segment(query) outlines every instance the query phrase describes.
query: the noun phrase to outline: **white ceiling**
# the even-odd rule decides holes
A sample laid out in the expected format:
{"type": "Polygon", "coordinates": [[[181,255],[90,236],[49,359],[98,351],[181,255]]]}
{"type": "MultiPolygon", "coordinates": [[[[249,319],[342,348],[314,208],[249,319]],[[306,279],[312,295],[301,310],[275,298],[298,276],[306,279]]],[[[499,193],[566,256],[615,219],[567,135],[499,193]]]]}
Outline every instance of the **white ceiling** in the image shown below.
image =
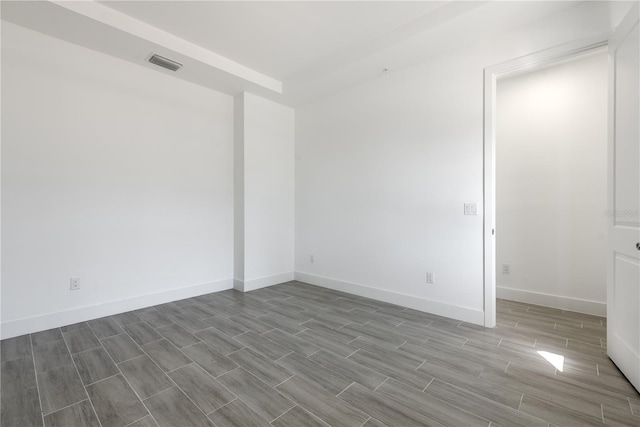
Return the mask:
{"type": "Polygon", "coordinates": [[[292,106],[299,106],[340,90],[379,76],[383,68],[397,70],[449,49],[472,43],[479,38],[515,27],[574,6],[581,2],[571,1],[320,1],[311,2],[291,1],[100,1],[10,1],[2,0],[2,19],[48,34],[232,95],[247,90],[292,106]],[[145,62],[151,51],[184,63],[184,68],[174,74],[145,62]]]}
{"type": "Polygon", "coordinates": [[[384,1],[378,2],[340,2],[318,1],[312,2],[204,1],[102,1],[100,3],[194,43],[265,74],[280,80],[311,66],[323,58],[328,57],[345,48],[362,44],[386,34],[445,2],[384,1]]]}

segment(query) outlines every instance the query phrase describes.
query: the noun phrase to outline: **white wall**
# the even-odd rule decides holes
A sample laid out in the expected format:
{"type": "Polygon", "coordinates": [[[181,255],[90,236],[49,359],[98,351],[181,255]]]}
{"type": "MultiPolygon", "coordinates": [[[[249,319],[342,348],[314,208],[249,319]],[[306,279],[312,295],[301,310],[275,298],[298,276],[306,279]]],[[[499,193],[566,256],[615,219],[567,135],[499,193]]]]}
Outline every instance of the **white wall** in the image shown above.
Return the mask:
{"type": "Polygon", "coordinates": [[[556,45],[609,30],[609,15],[605,3],[587,3],[512,32],[479,41],[465,50],[448,53],[406,70],[388,73],[375,80],[296,110],[296,275],[298,279],[477,323],[483,323],[483,229],[482,218],[483,176],[483,68],[556,45]],[[464,202],[478,202],[478,216],[463,216],[464,202]],[[435,285],[426,285],[426,271],[435,272],[435,285]],[[315,263],[310,262],[310,254],[315,255],[315,263]]]}
{"type": "Polygon", "coordinates": [[[294,110],[269,100],[247,93],[235,96],[236,110],[236,166],[238,174],[235,182],[243,187],[236,187],[236,208],[242,210],[236,212],[236,222],[241,221],[242,226],[236,225],[236,243],[238,248],[243,248],[241,257],[236,249],[236,288],[245,291],[292,280],[294,268],[294,110]]]}
{"type": "Polygon", "coordinates": [[[232,98],[163,74],[4,22],[2,32],[2,337],[15,335],[231,287],[233,271],[233,107],[232,98]],[[81,290],[69,291],[70,277],[81,277],[81,290]]]}
{"type": "Polygon", "coordinates": [[[496,158],[496,203],[497,293],[499,297],[602,315],[606,315],[606,192],[608,60],[606,50],[599,51],[541,70],[497,81],[496,158]],[[504,274],[501,267],[505,263],[510,265],[510,274],[504,274]]]}

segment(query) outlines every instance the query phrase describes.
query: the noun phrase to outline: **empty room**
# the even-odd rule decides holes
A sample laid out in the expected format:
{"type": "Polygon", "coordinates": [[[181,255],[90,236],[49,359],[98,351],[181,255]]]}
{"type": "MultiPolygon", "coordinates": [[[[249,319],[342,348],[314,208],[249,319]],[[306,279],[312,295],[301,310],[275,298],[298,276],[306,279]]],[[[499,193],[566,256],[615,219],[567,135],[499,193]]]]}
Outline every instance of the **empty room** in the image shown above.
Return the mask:
{"type": "Polygon", "coordinates": [[[640,44],[639,1],[1,1],[0,124],[0,427],[89,426],[107,427],[288,426],[640,426],[640,44]]]}

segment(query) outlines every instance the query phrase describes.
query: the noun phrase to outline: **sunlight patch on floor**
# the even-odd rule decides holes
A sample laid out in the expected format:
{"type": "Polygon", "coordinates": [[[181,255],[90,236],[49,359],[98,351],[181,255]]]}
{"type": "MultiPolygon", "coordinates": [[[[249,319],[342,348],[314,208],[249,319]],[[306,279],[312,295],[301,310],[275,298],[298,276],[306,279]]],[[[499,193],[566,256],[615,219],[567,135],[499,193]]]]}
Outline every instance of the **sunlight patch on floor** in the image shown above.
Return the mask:
{"type": "Polygon", "coordinates": [[[557,369],[561,372],[563,372],[564,356],[558,354],[552,353],[545,351],[537,351],[540,355],[557,369]]]}

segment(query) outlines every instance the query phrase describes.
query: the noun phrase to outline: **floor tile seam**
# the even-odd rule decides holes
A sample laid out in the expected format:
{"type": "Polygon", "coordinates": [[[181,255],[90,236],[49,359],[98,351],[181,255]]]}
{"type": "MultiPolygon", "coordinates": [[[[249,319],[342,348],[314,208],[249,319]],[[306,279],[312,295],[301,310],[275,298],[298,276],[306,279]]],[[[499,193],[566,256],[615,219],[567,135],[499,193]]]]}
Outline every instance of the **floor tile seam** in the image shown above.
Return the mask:
{"type": "MultiPolygon", "coordinates": [[[[84,384],[83,382],[85,388],[99,383],[103,381],[105,381],[117,376],[118,375],[120,375],[120,371],[117,373],[93,382],[88,384],[84,384]]],[[[117,368],[117,365],[116,366],[117,368]]]]}
{"type": "Polygon", "coordinates": [[[481,365],[481,367],[480,371],[477,376],[476,379],[480,379],[481,376],[484,372],[487,367],[488,366],[481,365]]]}
{"type": "MultiPolygon", "coordinates": [[[[594,344],[588,342],[582,341],[579,339],[572,337],[567,337],[566,336],[567,341],[571,341],[586,345],[591,346],[597,349],[597,348],[601,348],[603,346],[594,344]]],[[[599,338],[597,339],[601,340],[603,339],[599,338]]],[[[565,338],[565,337],[561,337],[564,338],[565,338]]]]}
{"type": "MultiPolygon", "coordinates": [[[[203,320],[212,328],[227,336],[231,338],[234,338],[247,332],[249,332],[249,330],[240,333],[235,335],[231,335],[227,332],[226,332],[219,328],[205,321],[207,319],[203,320]]],[[[237,324],[238,327],[243,328],[245,328],[244,327],[238,324],[231,319],[227,317],[222,317],[222,319],[227,320],[235,324],[237,324]]],[[[217,316],[214,316],[210,318],[212,319],[217,317],[221,318],[217,316]]]]}
{"type": "MultiPolygon", "coordinates": [[[[119,365],[117,364],[122,363],[130,361],[141,356],[140,354],[133,356],[127,359],[125,359],[119,362],[115,362],[115,361],[107,349],[103,345],[103,347],[112,360],[113,360],[114,364],[119,365]]],[[[138,344],[133,341],[135,345],[139,348],[142,348],[138,344]]]]}
{"type": "Polygon", "coordinates": [[[239,400],[243,403],[244,403],[240,398],[236,396],[235,398],[228,402],[213,410],[206,414],[207,418],[210,420],[212,420],[208,417],[215,412],[216,412],[236,401],[239,400]]]}
{"type": "Polygon", "coordinates": [[[295,402],[291,402],[294,403],[294,406],[293,406],[286,411],[281,414],[273,419],[273,420],[268,423],[273,424],[276,420],[280,418],[291,411],[292,410],[297,406],[298,406],[295,402]]]}
{"type": "MultiPolygon", "coordinates": [[[[34,369],[36,376],[40,374],[44,374],[51,371],[58,369],[65,366],[69,366],[72,365],[72,362],[69,362],[58,365],[56,365],[47,369],[43,371],[37,371],[34,365],[34,369]]],[[[73,359],[73,355],[71,353],[70,355],[71,359],[73,359]]],[[[27,357],[29,356],[25,356],[25,358],[27,357]]],[[[34,363],[35,365],[35,361],[34,359],[34,363]]]]}
{"type": "Polygon", "coordinates": [[[364,426],[368,421],[372,419],[371,415],[370,417],[369,415],[368,418],[362,423],[360,427],[364,427],[364,426]]]}
{"type": "Polygon", "coordinates": [[[362,349],[356,347],[357,349],[348,356],[344,358],[347,359],[348,359],[354,362],[356,362],[350,357],[352,356],[362,350],[362,349]]]}
{"type": "Polygon", "coordinates": [[[169,374],[173,373],[176,371],[181,369],[195,364],[199,366],[199,365],[185,354],[181,352],[184,356],[188,358],[192,362],[187,363],[176,368],[172,369],[168,371],[162,371],[166,374],[165,375],[169,376],[169,374]]]}
{"type": "MultiPolygon", "coordinates": [[[[138,398],[140,402],[147,411],[148,412],[148,416],[152,416],[151,417],[158,426],[160,425],[157,421],[154,415],[145,402],[146,399],[142,399],[138,394],[136,390],[133,389],[133,388],[126,377],[125,377],[123,373],[122,375],[125,381],[138,398]]],[[[171,389],[174,387],[169,387],[171,388],[166,389],[161,392],[156,394],[155,396],[156,396],[171,389]]],[[[181,388],[179,390],[182,392],[181,388]]]]}
{"type": "MultiPolygon", "coordinates": [[[[539,397],[523,395],[532,399],[540,401],[554,408],[563,412],[572,418],[574,418],[577,416],[583,416],[587,418],[592,421],[597,418],[601,423],[602,421],[601,416],[597,416],[586,413],[579,410],[564,406],[543,398],[539,397]]],[[[518,412],[537,418],[547,421],[552,425],[556,425],[544,418],[541,418],[545,415],[533,413],[536,411],[528,412],[524,410],[519,410],[518,412]]],[[[586,424],[586,421],[582,420],[580,421],[586,424]]],[[[600,407],[602,406],[600,403],[600,407]]]]}
{"type": "MultiPolygon", "coordinates": [[[[237,350],[235,350],[225,355],[225,357],[228,357],[243,350],[248,348],[245,344],[243,347],[237,350]]],[[[239,345],[241,345],[243,344],[238,342],[239,345]]]]}
{"type": "Polygon", "coordinates": [[[335,395],[336,398],[340,398],[340,395],[343,393],[355,384],[357,383],[354,381],[346,387],[342,391],[335,395]]]}
{"type": "MultiPolygon", "coordinates": [[[[394,379],[398,381],[402,382],[406,384],[405,380],[403,380],[396,378],[394,373],[394,378],[372,367],[363,364],[355,360],[346,357],[344,358],[356,364],[365,369],[373,372],[376,374],[387,378],[381,382],[376,388],[380,386],[385,382],[390,379],[394,379]]],[[[333,373],[348,380],[351,379],[329,367],[321,363],[318,363],[319,365],[333,373]]],[[[354,384],[352,383],[339,393],[341,393],[354,384]]],[[[365,385],[357,381],[353,382],[366,387],[365,385]]],[[[351,354],[352,355],[356,353],[362,349],[358,349],[351,354]]],[[[337,355],[341,358],[342,356],[337,355]]]]}
{"type": "MultiPolygon", "coordinates": [[[[352,404],[346,400],[341,398],[338,394],[336,397],[342,400],[342,402],[357,413],[373,418],[368,412],[352,404]]],[[[439,424],[439,423],[430,417],[417,411],[409,406],[404,404],[397,400],[396,403],[410,411],[415,413],[439,424]]],[[[378,396],[383,399],[385,398],[385,394],[376,392],[376,390],[370,391],[378,396]]],[[[339,394],[341,394],[355,384],[365,387],[355,381],[344,390],[339,394]]],[[[381,385],[389,379],[391,379],[389,376],[381,385]]],[[[404,381],[403,384],[408,385],[404,381]]]]}
{"type": "MultiPolygon", "coordinates": [[[[273,331],[278,329],[279,328],[272,327],[272,329],[270,329],[261,333],[260,333],[256,331],[252,331],[255,333],[259,335],[263,336],[268,333],[273,332],[273,331]]],[[[271,326],[270,324],[269,326],[271,326]]]]}
{"type": "MultiPolygon", "coordinates": [[[[233,372],[241,368],[242,367],[236,364],[236,368],[232,369],[217,376],[214,376],[208,372],[202,366],[198,364],[208,375],[219,381],[219,378],[223,376],[233,372]]],[[[236,394],[234,393],[233,393],[234,395],[236,394]]]]}
{"type": "MultiPolygon", "coordinates": [[[[130,358],[126,360],[120,361],[122,362],[117,362],[116,365],[125,364],[123,363],[129,362],[135,359],[141,358],[145,356],[149,357],[148,356],[145,352],[145,354],[140,354],[130,358]]],[[[140,345],[139,347],[142,349],[140,345]]]]}
{"type": "MultiPolygon", "coordinates": [[[[290,376],[290,377],[283,381],[279,384],[273,387],[275,389],[280,386],[282,385],[293,378],[296,377],[296,374],[294,374],[290,376]]],[[[278,391],[279,393],[279,390],[275,390],[278,391]]]]}
{"type": "Polygon", "coordinates": [[[46,332],[54,329],[58,329],[60,332],[60,338],[50,339],[50,340],[38,343],[32,343],[33,346],[36,347],[43,345],[62,339],[64,332],[61,331],[61,327],[57,327],[59,328],[53,328],[48,330],[35,332],[33,333],[26,334],[24,335],[29,335],[30,339],[32,340],[31,336],[38,333],[42,332],[46,332]]]}
{"type": "MultiPolygon", "coordinates": [[[[492,422],[489,418],[473,412],[467,409],[460,406],[456,403],[454,403],[444,400],[437,396],[430,395],[438,401],[442,401],[455,408],[459,411],[463,413],[468,414],[474,417],[480,418],[488,423],[487,427],[491,427],[490,426],[492,422]]],[[[422,393],[425,393],[430,384],[437,378],[433,377],[432,379],[422,391],[422,393]]],[[[490,399],[492,402],[499,403],[490,399]]],[[[469,390],[466,391],[470,392],[469,390]]],[[[507,405],[502,405],[505,406],[507,405]]]]}
{"type": "Polygon", "coordinates": [[[39,403],[40,409],[40,413],[43,427],[45,426],[44,419],[44,412],[42,404],[42,399],[38,379],[38,375],[36,371],[35,358],[32,336],[29,333],[29,342],[31,350],[31,355],[33,366],[33,373],[35,380],[39,403]]]}
{"type": "Polygon", "coordinates": [[[298,336],[298,335],[310,330],[312,329],[305,327],[306,328],[301,331],[294,333],[296,334],[291,334],[294,336],[298,336]]]}
{"type": "MultiPolygon", "coordinates": [[[[282,359],[296,352],[292,350],[293,351],[290,351],[286,354],[274,360],[272,360],[272,362],[277,363],[282,359]]],[[[254,349],[254,351],[258,352],[260,354],[270,360],[268,357],[257,350],[254,349]]],[[[306,358],[308,358],[307,356],[306,358]]]]}
{"type": "Polygon", "coordinates": [[[521,397],[517,410],[520,411],[520,407],[521,408],[524,397],[524,393],[522,393],[521,397]]]}
{"type": "MultiPolygon", "coordinates": [[[[562,409],[571,411],[575,409],[571,407],[552,400],[546,396],[538,395],[528,395],[532,398],[547,403],[562,409]]],[[[594,399],[596,398],[589,397],[585,398],[572,393],[566,395],[571,399],[579,400],[588,405],[593,407],[602,404],[594,399]]],[[[511,387],[507,385],[500,384],[492,380],[487,380],[496,386],[502,387],[516,393],[522,393],[525,397],[528,393],[520,389],[520,385],[516,384],[511,387]]],[[[519,379],[515,381],[519,383],[523,386],[528,386],[528,384],[519,379]]],[[[626,397],[618,394],[618,397],[623,398],[626,397]]],[[[565,384],[573,385],[574,384],[566,383],[565,384]]],[[[533,387],[537,390],[539,387],[533,387]]],[[[608,392],[610,393],[617,394],[613,392],[608,392]]],[[[529,414],[538,417],[537,415],[529,414]]]]}
{"type": "MultiPolygon", "coordinates": [[[[25,355],[8,360],[5,360],[0,362],[0,366],[4,365],[7,363],[15,361],[20,359],[27,358],[32,356],[32,354],[25,354],[25,355]]],[[[26,335],[30,337],[30,334],[24,334],[26,335]]],[[[35,368],[35,360],[34,362],[34,370],[35,368]]]]}
{"type": "Polygon", "coordinates": [[[87,398],[71,404],[70,404],[55,410],[46,414],[44,414],[44,416],[48,416],[56,413],[61,411],[72,407],[86,401],[87,402],[91,403],[90,398],[87,398]]]}
{"type": "MultiPolygon", "coordinates": [[[[70,354],[73,359],[73,356],[83,354],[101,348],[106,351],[107,351],[105,347],[104,347],[102,343],[102,339],[96,336],[96,337],[100,343],[100,345],[95,347],[90,348],[79,352],[74,353],[70,353],[70,354]]],[[[113,336],[105,337],[105,339],[110,338],[117,335],[111,335],[113,336]]],[[[121,334],[116,334],[119,335],[121,334]]]]}
{"type": "Polygon", "coordinates": [[[389,380],[392,378],[388,376],[386,376],[388,377],[372,390],[375,392],[376,391],[384,384],[389,380]]]}
{"type": "MultiPolygon", "coordinates": [[[[193,405],[206,417],[208,416],[206,414],[180,386],[169,376],[167,372],[164,371],[159,365],[148,353],[145,348],[141,344],[140,348],[147,357],[165,376],[188,400],[190,400],[193,405]]],[[[158,395],[172,388],[170,387],[159,392],[154,395],[148,397],[145,400],[149,399],[158,395]]],[[[178,349],[182,354],[190,360],[192,360],[192,363],[198,363],[194,361],[183,352],[179,349],[178,349]]],[[[145,345],[150,343],[156,341],[150,341],[152,342],[145,343],[145,345]]],[[[144,403],[144,402],[139,395],[140,400],[144,403]]],[[[123,372],[123,376],[126,380],[126,377],[123,372]]],[[[151,411],[147,408],[147,409],[151,415],[151,411]]],[[[177,346],[173,346],[177,348],[177,346]]],[[[235,395],[234,393],[231,394],[235,395]]]]}
{"type": "Polygon", "coordinates": [[[635,414],[633,410],[633,407],[631,402],[631,398],[627,396],[627,399],[629,407],[630,412],[633,416],[640,417],[640,412],[639,414],[635,414]]]}
{"type": "MultiPolygon", "coordinates": [[[[624,391],[608,390],[610,389],[603,388],[598,385],[588,383],[581,380],[581,378],[574,376],[559,375],[558,380],[562,385],[573,387],[577,387],[585,389],[590,393],[600,393],[609,398],[617,398],[628,399],[629,397],[624,391]]],[[[597,378],[598,375],[594,375],[588,372],[576,369],[584,376],[597,378]]],[[[627,381],[625,377],[621,376],[614,376],[613,379],[627,381]]],[[[574,396],[578,398],[580,396],[574,396]]]]}
{"type": "Polygon", "coordinates": [[[178,386],[174,384],[174,385],[159,391],[151,395],[150,395],[143,400],[148,400],[153,398],[173,388],[177,388],[182,392],[184,393],[178,386]]]}
{"type": "Polygon", "coordinates": [[[364,338],[364,336],[360,335],[357,336],[357,337],[345,343],[348,345],[353,345],[352,343],[360,338],[364,338]]]}
{"type": "MultiPolygon", "coordinates": [[[[234,393],[225,385],[217,379],[224,375],[236,370],[241,367],[236,363],[237,367],[231,370],[221,374],[216,377],[211,374],[198,363],[196,361],[192,361],[190,364],[184,365],[171,371],[166,373],[168,375],[170,373],[183,368],[187,366],[195,365],[204,372],[204,374],[217,382],[228,392],[236,398],[239,397],[234,393]]],[[[187,394],[173,379],[169,377],[180,390],[186,395],[187,394]]]]}
{"type": "MultiPolygon", "coordinates": [[[[475,392],[471,390],[466,389],[451,383],[443,379],[434,377],[428,385],[423,391],[427,392],[426,391],[428,388],[436,379],[441,382],[457,390],[461,390],[465,392],[474,396],[478,401],[483,402],[489,401],[500,408],[508,408],[512,410],[517,410],[510,406],[485,396],[480,395],[475,392]]],[[[521,400],[523,399],[524,393],[513,389],[501,386],[492,382],[493,385],[498,386],[505,388],[510,392],[515,393],[521,393],[521,400]]],[[[456,405],[450,402],[450,404],[456,405]]]]}
{"type": "MultiPolygon", "coordinates": [[[[357,382],[353,382],[339,393],[333,396],[334,397],[341,400],[339,401],[350,410],[358,414],[362,414],[364,419],[364,417],[370,417],[369,414],[362,410],[355,407],[348,402],[338,396],[355,384],[357,382]]],[[[303,405],[298,402],[294,402],[298,406],[315,416],[315,415],[311,409],[307,408],[303,405]]],[[[293,375],[292,377],[284,381],[283,383],[296,376],[297,375],[293,375]]],[[[323,390],[327,390],[324,387],[323,390]]]]}
{"type": "MultiPolygon", "coordinates": [[[[257,379],[259,381],[263,382],[266,386],[271,388],[281,396],[293,404],[294,405],[284,412],[287,412],[297,405],[297,404],[286,396],[285,397],[280,391],[275,389],[275,387],[272,387],[265,383],[256,376],[241,367],[238,367],[232,371],[226,372],[228,373],[232,372],[238,369],[242,369],[250,375],[257,379]]],[[[259,411],[250,404],[247,400],[243,400],[241,396],[237,394],[232,392],[236,397],[259,416],[270,423],[274,421],[268,421],[258,413],[259,411]]],[[[293,376],[284,381],[284,382],[288,381],[293,376]]],[[[221,383],[223,386],[225,385],[221,383]]]]}
{"type": "Polygon", "coordinates": [[[275,389],[279,386],[283,384],[297,375],[295,374],[291,374],[289,377],[277,384],[273,386],[271,387],[275,389]]]}
{"type": "Polygon", "coordinates": [[[305,359],[309,359],[312,356],[323,350],[326,351],[330,352],[331,351],[322,347],[319,347],[318,350],[317,350],[310,354],[306,356],[302,355],[305,359]]]}
{"type": "MultiPolygon", "coordinates": [[[[200,341],[190,344],[187,345],[183,347],[181,347],[178,349],[184,353],[183,349],[186,349],[194,346],[200,344],[204,344],[208,346],[208,344],[203,341],[200,340],[200,341]]],[[[140,347],[142,347],[141,345],[140,347]]]]}
{"type": "MultiPolygon", "coordinates": [[[[118,335],[120,334],[114,334],[106,336],[101,338],[96,332],[91,325],[91,322],[93,321],[87,321],[87,326],[100,342],[102,338],[108,338],[112,336],[118,335]]],[[[122,326],[120,326],[116,321],[117,326],[123,331],[122,326]]],[[[100,320],[98,319],[93,319],[96,320],[100,320]]],[[[87,351],[89,350],[84,350],[87,351]]]]}
{"type": "Polygon", "coordinates": [[[416,368],[415,369],[416,372],[420,370],[419,369],[428,361],[428,359],[424,359],[424,361],[416,368]]]}
{"type": "MultiPolygon", "coordinates": [[[[408,342],[406,339],[403,343],[395,347],[396,349],[400,349],[403,345],[407,344],[408,342]]],[[[425,345],[426,343],[429,339],[428,338],[425,342],[425,345]]]]}
{"type": "MultiPolygon", "coordinates": [[[[102,427],[102,424],[97,415],[97,413],[88,393],[86,388],[84,385],[75,361],[71,352],[68,344],[63,334],[63,340],[70,354],[74,368],[84,392],[90,404],[95,416],[99,423],[100,427],[102,427]]],[[[96,338],[100,344],[100,347],[102,347],[101,341],[96,338]]],[[[78,403],[80,402],[75,402],[78,403]]]]}
{"type": "MultiPolygon", "coordinates": [[[[152,415],[149,413],[140,418],[135,420],[130,423],[127,424],[123,427],[129,427],[133,425],[139,421],[140,421],[145,418],[152,415]]],[[[155,419],[154,420],[155,422],[155,419]]]]}
{"type": "MultiPolygon", "coordinates": [[[[127,331],[123,328],[124,333],[129,336],[130,339],[137,345],[141,348],[145,345],[162,340],[162,339],[166,339],[163,335],[150,325],[146,324],[150,327],[158,334],[160,335],[160,338],[154,339],[150,341],[145,342],[144,344],[140,344],[130,335],[128,331],[127,331]]],[[[137,323],[147,323],[143,321],[144,322],[134,322],[137,323]]],[[[192,335],[194,334],[190,332],[192,335]]],[[[183,328],[186,329],[188,328],[183,328]]]]}
{"type": "Polygon", "coordinates": [[[433,382],[433,381],[437,378],[433,377],[432,378],[428,383],[423,389],[422,392],[425,392],[428,388],[433,382]]]}
{"type": "MultiPolygon", "coordinates": [[[[134,394],[138,399],[138,400],[143,406],[147,412],[147,415],[151,416],[151,417],[158,426],[157,421],[147,406],[144,401],[138,393],[134,388],[126,376],[122,371],[109,352],[107,351],[108,356],[114,364],[119,373],[129,388],[134,394]]],[[[134,343],[137,346],[144,352],[141,346],[136,343],[123,328],[125,336],[126,334],[134,343]]],[[[143,355],[139,355],[121,362],[122,363],[137,357],[141,356],[143,355]]]]}

